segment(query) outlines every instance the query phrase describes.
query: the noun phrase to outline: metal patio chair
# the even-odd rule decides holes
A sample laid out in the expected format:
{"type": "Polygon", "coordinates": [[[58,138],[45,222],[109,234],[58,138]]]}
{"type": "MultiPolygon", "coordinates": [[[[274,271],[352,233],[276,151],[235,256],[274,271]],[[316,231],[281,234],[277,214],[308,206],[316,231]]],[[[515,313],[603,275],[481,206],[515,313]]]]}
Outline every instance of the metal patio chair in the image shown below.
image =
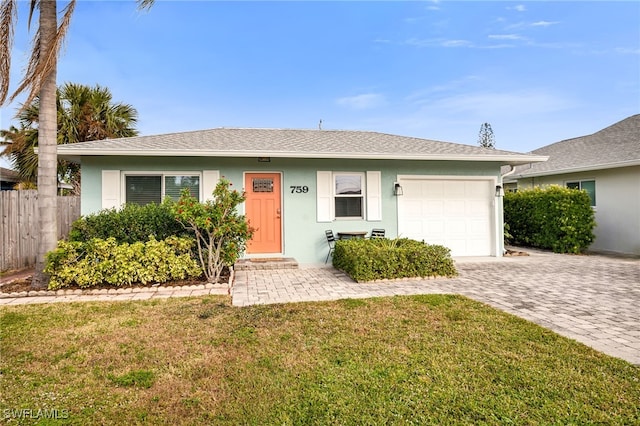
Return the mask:
{"type": "Polygon", "coordinates": [[[375,229],[372,229],[370,238],[372,239],[377,238],[385,238],[385,229],[373,228],[375,229]]]}
{"type": "Polygon", "coordinates": [[[327,242],[329,247],[329,251],[325,260],[325,264],[327,263],[329,258],[333,253],[334,252],[336,239],[335,238],[332,230],[327,230],[325,231],[327,242]]]}

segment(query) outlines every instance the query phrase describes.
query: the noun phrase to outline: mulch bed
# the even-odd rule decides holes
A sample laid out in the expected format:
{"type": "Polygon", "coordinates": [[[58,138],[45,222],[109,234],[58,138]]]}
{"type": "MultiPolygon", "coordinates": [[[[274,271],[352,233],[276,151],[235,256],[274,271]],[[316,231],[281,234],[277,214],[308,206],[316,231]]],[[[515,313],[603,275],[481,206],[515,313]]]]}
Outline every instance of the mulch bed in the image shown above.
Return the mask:
{"type": "MultiPolygon", "coordinates": [[[[147,288],[159,286],[164,287],[176,287],[194,285],[203,285],[207,283],[203,276],[196,279],[174,280],[163,283],[135,284],[128,286],[124,286],[120,287],[111,285],[100,285],[84,288],[84,290],[89,289],[94,290],[102,289],[125,288],[147,288]]],[[[0,285],[0,293],[11,293],[24,292],[32,290],[31,285],[32,275],[18,277],[17,278],[0,285]]],[[[220,283],[224,284],[229,282],[230,272],[228,268],[224,268],[220,279],[220,283]]],[[[65,289],[81,289],[80,287],[74,286],[72,287],[65,287],[65,289]]]]}

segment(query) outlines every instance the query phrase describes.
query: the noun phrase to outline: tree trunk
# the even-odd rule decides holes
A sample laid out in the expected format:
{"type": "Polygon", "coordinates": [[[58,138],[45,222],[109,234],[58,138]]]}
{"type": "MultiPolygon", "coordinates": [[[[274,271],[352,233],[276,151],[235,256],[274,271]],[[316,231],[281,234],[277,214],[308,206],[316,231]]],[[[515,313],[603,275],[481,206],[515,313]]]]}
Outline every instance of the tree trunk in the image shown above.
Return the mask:
{"type": "MultiPolygon", "coordinates": [[[[38,135],[38,196],[39,224],[38,236],[39,240],[34,277],[32,283],[32,288],[39,289],[47,287],[49,278],[44,272],[45,260],[46,253],[56,248],[57,240],[57,153],[56,149],[57,143],[56,79],[57,75],[57,63],[44,78],[39,95],[40,101],[38,135]]],[[[57,9],[56,0],[40,0],[39,5],[39,27],[41,44],[40,49],[40,60],[46,60],[46,56],[55,40],[57,29],[57,9]]],[[[57,62],[57,57],[52,58],[57,62]]]]}

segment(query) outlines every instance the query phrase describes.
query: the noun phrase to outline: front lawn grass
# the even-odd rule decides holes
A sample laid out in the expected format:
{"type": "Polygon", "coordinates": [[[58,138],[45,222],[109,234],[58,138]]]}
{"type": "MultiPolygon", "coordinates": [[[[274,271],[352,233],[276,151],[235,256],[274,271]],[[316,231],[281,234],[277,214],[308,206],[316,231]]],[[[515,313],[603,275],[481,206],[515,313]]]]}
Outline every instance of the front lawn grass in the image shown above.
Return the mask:
{"type": "Polygon", "coordinates": [[[246,424],[251,425],[528,424],[640,424],[640,368],[608,356],[528,322],[460,296],[430,295],[233,308],[226,297],[152,300],[143,302],[28,305],[0,309],[0,415],[10,422],[32,424],[34,418],[17,420],[18,410],[58,410],[68,418],[56,420],[40,418],[43,424],[246,424]]]}

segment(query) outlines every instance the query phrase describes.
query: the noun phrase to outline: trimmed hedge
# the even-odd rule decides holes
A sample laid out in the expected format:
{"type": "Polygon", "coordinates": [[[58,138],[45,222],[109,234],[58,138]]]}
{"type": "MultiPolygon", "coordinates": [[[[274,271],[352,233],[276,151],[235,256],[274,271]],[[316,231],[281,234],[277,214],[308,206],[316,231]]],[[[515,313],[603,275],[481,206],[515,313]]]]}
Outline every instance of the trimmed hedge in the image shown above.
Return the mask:
{"type": "Polygon", "coordinates": [[[388,279],[414,277],[427,277],[444,276],[449,277],[457,275],[457,271],[455,267],[448,248],[437,245],[429,245],[425,243],[405,238],[397,239],[354,239],[337,241],[333,257],[333,266],[343,271],[359,282],[380,279],[388,279]]]}
{"type": "Polygon", "coordinates": [[[115,238],[101,239],[93,239],[85,243],[73,241],[59,241],[57,248],[47,254],[45,272],[50,275],[49,289],[53,290],[65,287],[76,286],[83,288],[101,285],[123,286],[138,283],[160,283],[172,280],[201,277],[202,271],[196,260],[192,258],[191,251],[194,239],[174,237],[159,241],[152,237],[146,242],[139,242],[118,244],[115,238]]]}
{"type": "Polygon", "coordinates": [[[151,235],[158,240],[163,240],[171,235],[188,236],[190,235],[176,219],[167,203],[157,204],[151,203],[143,206],[135,204],[126,204],[120,209],[106,209],[94,214],[88,215],[80,218],[73,223],[69,236],[70,241],[86,242],[95,238],[106,239],[113,237],[119,243],[127,243],[132,244],[139,241],[147,241],[151,235]]]}
{"type": "Polygon", "coordinates": [[[595,238],[593,230],[596,225],[594,212],[590,204],[590,199],[587,192],[553,185],[545,188],[536,188],[505,194],[504,201],[504,211],[505,223],[508,224],[511,237],[509,243],[552,250],[558,253],[580,253],[587,249],[595,238]]]}

